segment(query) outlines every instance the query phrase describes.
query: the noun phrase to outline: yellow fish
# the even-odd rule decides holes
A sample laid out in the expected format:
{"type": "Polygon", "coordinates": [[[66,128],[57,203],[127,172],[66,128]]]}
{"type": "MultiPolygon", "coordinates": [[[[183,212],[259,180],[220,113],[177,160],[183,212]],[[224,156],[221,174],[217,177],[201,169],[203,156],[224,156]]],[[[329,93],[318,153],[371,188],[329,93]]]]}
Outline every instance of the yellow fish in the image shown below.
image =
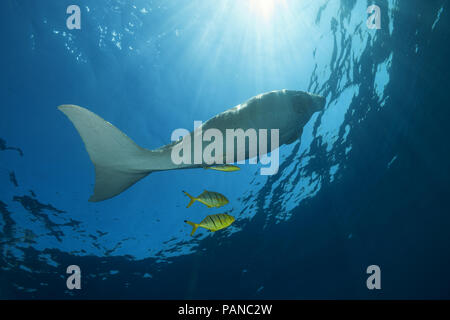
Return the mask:
{"type": "Polygon", "coordinates": [[[204,167],[204,169],[208,169],[220,171],[227,172],[239,171],[240,169],[240,167],[234,165],[230,165],[226,164],[224,165],[212,166],[208,167],[204,167]]]}
{"type": "Polygon", "coordinates": [[[204,218],[200,223],[194,223],[190,221],[185,220],[184,223],[185,222],[193,227],[192,231],[190,235],[192,236],[197,229],[198,227],[202,227],[213,232],[225,228],[229,226],[235,221],[234,217],[227,214],[216,214],[212,215],[209,215],[204,218]]]}
{"type": "Polygon", "coordinates": [[[204,204],[209,208],[214,207],[220,207],[226,205],[229,201],[225,196],[219,193],[210,191],[204,190],[204,192],[197,197],[194,197],[187,193],[188,192],[183,191],[191,200],[188,205],[187,208],[188,208],[196,201],[198,201],[204,204]]]}

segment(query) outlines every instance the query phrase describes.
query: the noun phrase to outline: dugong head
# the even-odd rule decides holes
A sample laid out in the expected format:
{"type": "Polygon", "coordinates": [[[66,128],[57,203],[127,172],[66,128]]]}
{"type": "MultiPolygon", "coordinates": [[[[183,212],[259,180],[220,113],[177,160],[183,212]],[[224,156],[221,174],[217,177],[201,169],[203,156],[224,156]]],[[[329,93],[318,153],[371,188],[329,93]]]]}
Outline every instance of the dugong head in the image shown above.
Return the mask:
{"type": "Polygon", "coordinates": [[[289,93],[291,93],[292,105],[295,112],[302,114],[306,114],[307,116],[311,116],[315,112],[321,111],[325,107],[326,99],[322,96],[306,92],[300,91],[293,91],[289,93]]]}

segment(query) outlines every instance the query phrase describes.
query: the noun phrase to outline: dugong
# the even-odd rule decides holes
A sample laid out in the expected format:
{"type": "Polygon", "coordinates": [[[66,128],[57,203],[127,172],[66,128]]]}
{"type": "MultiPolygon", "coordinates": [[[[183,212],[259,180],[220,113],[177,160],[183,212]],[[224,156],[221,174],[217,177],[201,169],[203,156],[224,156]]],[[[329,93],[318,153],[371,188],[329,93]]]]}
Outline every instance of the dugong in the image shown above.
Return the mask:
{"type": "MultiPolygon", "coordinates": [[[[126,135],[114,126],[89,110],[75,105],[62,105],[57,108],[68,117],[77,130],[95,167],[95,183],[94,192],[89,201],[96,202],[111,198],[119,194],[152,172],[169,170],[207,167],[212,164],[203,162],[189,164],[183,163],[177,164],[172,161],[171,155],[174,148],[179,148],[188,140],[182,139],[154,150],[145,149],[139,146],[126,135]]],[[[262,129],[278,129],[279,135],[279,146],[292,143],[301,136],[302,130],[313,114],[323,109],[325,105],[325,97],[305,92],[284,89],[284,90],[273,91],[258,95],[245,102],[223,112],[208,120],[189,134],[194,141],[196,135],[209,129],[217,129],[225,136],[227,129],[254,129],[258,132],[262,129]]],[[[248,150],[244,150],[232,161],[228,161],[223,152],[224,164],[249,158],[248,150]]],[[[274,151],[269,147],[267,152],[274,151]]]]}

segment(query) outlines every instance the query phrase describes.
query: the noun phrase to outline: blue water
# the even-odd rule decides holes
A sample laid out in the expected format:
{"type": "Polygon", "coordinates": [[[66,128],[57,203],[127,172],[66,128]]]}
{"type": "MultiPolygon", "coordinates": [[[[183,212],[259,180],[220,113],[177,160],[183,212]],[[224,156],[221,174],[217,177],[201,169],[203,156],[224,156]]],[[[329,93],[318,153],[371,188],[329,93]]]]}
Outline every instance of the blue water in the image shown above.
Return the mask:
{"type": "Polygon", "coordinates": [[[157,299],[194,298],[335,299],[450,298],[450,208],[448,123],[449,115],[450,47],[449,2],[445,0],[358,1],[354,0],[217,1],[195,0],[171,1],[31,1],[9,0],[0,3],[1,54],[0,71],[0,298],[150,298],[157,299]],[[121,129],[139,145],[153,149],[170,142],[171,133],[178,128],[193,129],[194,120],[205,120],[258,94],[282,88],[315,92],[328,98],[326,108],[312,117],[298,142],[280,148],[280,171],[274,176],[260,176],[260,165],[243,165],[239,172],[225,173],[200,169],[153,173],[117,197],[96,204],[87,201],[93,190],[94,170],[80,137],[69,121],[56,107],[62,104],[75,104],[88,108],[121,129]],[[237,218],[235,224],[214,234],[200,229],[190,238],[191,229],[183,220],[200,221],[212,211],[197,203],[187,209],[188,200],[181,190],[199,195],[205,188],[225,194],[231,203],[213,213],[228,213],[237,218]],[[81,10],[81,30],[68,30],[66,8],[77,3],[81,10]],[[368,29],[366,8],[373,3],[381,7],[381,29],[368,29]],[[82,289],[69,290],[66,286],[68,265],[80,266],[82,289]],[[368,290],[366,268],[377,264],[381,271],[381,290],[368,290]]]}

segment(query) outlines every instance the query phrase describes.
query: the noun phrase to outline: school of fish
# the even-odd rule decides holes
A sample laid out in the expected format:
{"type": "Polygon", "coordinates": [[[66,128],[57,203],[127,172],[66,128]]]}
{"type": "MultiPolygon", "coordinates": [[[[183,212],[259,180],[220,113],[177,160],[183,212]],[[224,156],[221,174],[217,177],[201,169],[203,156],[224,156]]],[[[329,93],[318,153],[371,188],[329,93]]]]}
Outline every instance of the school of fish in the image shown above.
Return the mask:
{"type": "MultiPolygon", "coordinates": [[[[185,220],[185,222],[193,227],[192,231],[190,235],[192,236],[194,234],[198,227],[201,227],[214,232],[218,230],[223,229],[231,225],[235,220],[233,216],[226,214],[213,214],[205,217],[200,223],[196,223],[189,221],[185,220]]],[[[214,207],[218,208],[223,206],[229,203],[229,200],[223,195],[217,192],[210,191],[204,190],[199,196],[195,197],[184,191],[183,192],[190,198],[190,202],[188,203],[187,208],[188,208],[196,201],[200,202],[209,208],[213,208],[214,207]]],[[[205,167],[205,169],[208,169],[226,172],[231,172],[241,170],[237,166],[225,164],[224,165],[205,167]]]]}

